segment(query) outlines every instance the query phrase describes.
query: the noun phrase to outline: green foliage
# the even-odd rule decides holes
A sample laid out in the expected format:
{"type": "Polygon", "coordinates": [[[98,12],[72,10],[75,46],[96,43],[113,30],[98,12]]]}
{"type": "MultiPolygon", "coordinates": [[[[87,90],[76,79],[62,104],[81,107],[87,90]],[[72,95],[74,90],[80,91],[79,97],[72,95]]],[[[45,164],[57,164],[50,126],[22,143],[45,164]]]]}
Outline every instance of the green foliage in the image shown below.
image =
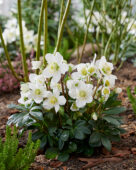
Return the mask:
{"type": "Polygon", "coordinates": [[[8,18],[2,15],[0,15],[0,25],[2,29],[3,30],[4,30],[4,26],[6,23],[8,18]]]}
{"type": "Polygon", "coordinates": [[[94,152],[96,148],[103,146],[110,151],[112,146],[111,145],[111,141],[120,141],[120,134],[125,132],[119,127],[122,123],[121,117],[118,114],[126,110],[120,106],[121,102],[116,99],[118,95],[113,92],[107,101],[103,103],[96,101],[96,107],[101,107],[101,111],[97,113],[98,117],[97,120],[92,119],[92,107],[88,110],[82,109],[76,112],[70,112],[70,114],[65,113],[61,108],[57,115],[53,110],[49,112],[45,111],[40,105],[38,106],[34,103],[28,106],[27,108],[23,106],[17,106],[13,105],[9,107],[16,108],[19,110],[19,113],[13,115],[9,118],[8,123],[9,125],[14,124],[19,126],[22,131],[29,129],[35,130],[32,135],[33,142],[40,138],[41,142],[41,146],[40,147],[45,149],[46,158],[51,159],[57,158],[61,161],[68,161],[70,154],[74,153],[78,153],[82,154],[86,156],[91,156],[94,152]]]}
{"type": "MultiPolygon", "coordinates": [[[[22,16],[24,21],[25,19],[26,24],[28,28],[28,29],[33,30],[34,30],[36,34],[37,32],[39,20],[40,11],[42,0],[28,0],[30,1],[26,0],[22,0],[21,2],[22,10],[22,16]]],[[[48,11],[49,15],[48,13],[49,19],[49,29],[53,30],[52,31],[52,32],[57,31],[56,28],[56,23],[54,21],[55,15],[56,13],[59,9],[59,4],[58,2],[54,4],[54,2],[50,0],[48,0],[48,11]]],[[[17,12],[13,12],[13,16],[17,17],[17,12]]],[[[15,10],[17,5],[15,3],[15,10]]]]}
{"type": "MultiPolygon", "coordinates": [[[[136,116],[136,98],[131,92],[130,86],[129,88],[128,86],[127,91],[128,97],[132,105],[133,110],[136,116]]],[[[134,93],[135,95],[136,93],[136,87],[134,93]]]]}
{"type": "Polygon", "coordinates": [[[4,143],[3,143],[1,138],[0,140],[0,169],[3,170],[28,170],[32,162],[33,162],[36,155],[37,151],[39,147],[40,141],[38,141],[34,144],[32,141],[31,137],[31,133],[29,133],[29,135],[27,143],[24,149],[20,148],[18,149],[19,141],[17,137],[17,131],[15,127],[14,129],[13,136],[9,127],[7,127],[6,132],[6,139],[4,143]]]}

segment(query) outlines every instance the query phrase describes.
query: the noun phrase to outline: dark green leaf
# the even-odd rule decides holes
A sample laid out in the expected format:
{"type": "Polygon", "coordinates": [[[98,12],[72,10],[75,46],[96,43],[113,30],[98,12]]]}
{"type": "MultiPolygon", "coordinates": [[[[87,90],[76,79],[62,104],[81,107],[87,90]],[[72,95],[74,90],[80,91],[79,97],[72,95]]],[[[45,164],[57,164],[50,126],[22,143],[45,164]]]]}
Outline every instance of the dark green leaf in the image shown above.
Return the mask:
{"type": "Polygon", "coordinates": [[[34,117],[39,120],[43,120],[42,121],[44,120],[43,115],[43,113],[41,112],[37,112],[31,111],[30,113],[30,117],[32,115],[34,117]]]}
{"type": "Polygon", "coordinates": [[[47,137],[50,147],[53,147],[53,140],[51,136],[50,138],[49,134],[47,137]]]}
{"type": "Polygon", "coordinates": [[[45,135],[41,132],[38,131],[32,134],[32,140],[35,141],[39,139],[45,135]]]}
{"type": "Polygon", "coordinates": [[[64,152],[65,153],[60,153],[58,156],[58,160],[62,162],[64,162],[68,160],[69,158],[69,154],[64,152]]]}
{"type": "Polygon", "coordinates": [[[44,135],[41,139],[40,148],[42,149],[46,146],[47,142],[47,136],[44,135]]]}
{"type": "Polygon", "coordinates": [[[40,106],[35,106],[31,108],[31,111],[41,111],[42,109],[42,107],[40,106]]]}
{"type": "Polygon", "coordinates": [[[118,114],[123,112],[127,110],[123,107],[116,107],[111,109],[110,109],[103,112],[105,114],[118,114]]]}
{"type": "Polygon", "coordinates": [[[63,142],[60,138],[59,141],[59,150],[62,150],[64,146],[64,140],[63,142]]]}
{"type": "Polygon", "coordinates": [[[26,106],[20,105],[11,104],[7,106],[9,107],[8,108],[12,109],[16,109],[20,111],[26,111],[28,110],[24,107],[26,106]]]}
{"type": "Polygon", "coordinates": [[[75,138],[81,140],[83,140],[85,137],[84,133],[82,131],[78,130],[76,130],[75,133],[75,138]]]}
{"type": "Polygon", "coordinates": [[[66,131],[63,131],[60,137],[61,140],[63,141],[67,141],[69,137],[69,131],[65,130],[66,131]]]}
{"type": "Polygon", "coordinates": [[[51,127],[50,126],[49,131],[50,136],[54,136],[55,131],[56,133],[57,128],[55,127],[51,127]]]}
{"type": "Polygon", "coordinates": [[[96,132],[93,132],[91,136],[90,137],[89,143],[92,144],[96,143],[100,141],[100,136],[101,138],[100,133],[96,132]]]}
{"type": "Polygon", "coordinates": [[[58,152],[57,148],[50,148],[46,150],[45,155],[47,159],[55,159],[57,157],[58,153],[58,152]]]}
{"type": "Polygon", "coordinates": [[[86,147],[84,151],[84,155],[90,157],[92,156],[94,152],[94,148],[92,147],[86,147]]]}
{"type": "Polygon", "coordinates": [[[104,116],[103,119],[107,121],[107,122],[117,126],[121,125],[120,124],[120,122],[114,118],[110,116],[104,116]]]}
{"type": "Polygon", "coordinates": [[[111,143],[109,139],[105,136],[102,136],[101,139],[102,145],[109,151],[111,151],[111,143]]]}
{"type": "Polygon", "coordinates": [[[69,143],[69,148],[68,148],[70,153],[75,152],[77,150],[77,146],[76,143],[72,142],[69,143]]]}

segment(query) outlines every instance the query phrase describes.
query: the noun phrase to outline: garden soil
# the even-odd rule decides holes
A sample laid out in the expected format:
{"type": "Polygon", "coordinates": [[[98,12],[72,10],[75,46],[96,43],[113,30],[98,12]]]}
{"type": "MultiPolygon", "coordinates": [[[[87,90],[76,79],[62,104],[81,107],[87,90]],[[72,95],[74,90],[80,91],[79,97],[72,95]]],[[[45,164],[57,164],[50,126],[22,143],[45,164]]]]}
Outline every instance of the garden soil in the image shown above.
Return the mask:
{"type": "MultiPolygon", "coordinates": [[[[103,148],[100,148],[93,157],[89,158],[82,157],[81,155],[75,155],[71,156],[70,160],[64,163],[60,162],[56,160],[47,160],[44,155],[43,151],[39,151],[35,159],[35,161],[32,165],[30,169],[33,170],[82,170],[86,169],[93,170],[136,170],[136,117],[135,117],[127,96],[126,89],[129,85],[133,91],[135,86],[136,86],[136,67],[133,66],[131,62],[126,62],[122,68],[117,72],[115,72],[118,78],[117,82],[117,86],[122,88],[123,90],[122,94],[119,96],[122,101],[123,105],[127,108],[126,112],[121,114],[120,116],[122,116],[124,120],[124,124],[121,126],[126,129],[126,133],[121,136],[121,141],[118,143],[113,143],[113,147],[111,153],[110,153],[103,148]]],[[[5,131],[6,123],[8,119],[9,116],[16,113],[18,111],[8,109],[7,105],[12,103],[16,104],[18,99],[19,99],[19,90],[18,90],[11,93],[6,94],[2,94],[0,97],[0,135],[2,138],[4,142],[5,138],[5,131]]],[[[23,147],[25,145],[27,137],[26,138],[27,134],[25,134],[25,136],[21,139],[19,147],[23,147]]]]}

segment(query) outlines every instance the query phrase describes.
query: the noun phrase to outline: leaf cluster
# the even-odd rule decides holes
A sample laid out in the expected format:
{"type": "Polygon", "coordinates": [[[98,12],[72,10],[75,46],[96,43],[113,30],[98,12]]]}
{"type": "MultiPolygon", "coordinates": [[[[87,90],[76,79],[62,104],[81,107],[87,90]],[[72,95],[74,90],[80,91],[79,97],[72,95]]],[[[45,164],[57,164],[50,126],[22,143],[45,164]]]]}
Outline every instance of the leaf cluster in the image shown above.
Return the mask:
{"type": "Polygon", "coordinates": [[[19,113],[13,115],[9,118],[8,123],[9,125],[14,124],[18,126],[22,131],[30,129],[34,130],[32,137],[33,141],[40,139],[41,143],[40,147],[45,150],[45,154],[48,159],[52,159],[57,157],[61,161],[65,161],[69,159],[70,154],[75,153],[82,154],[87,156],[91,156],[94,152],[96,148],[103,146],[110,151],[111,149],[111,141],[120,141],[120,134],[125,132],[120,127],[122,121],[119,114],[125,110],[124,108],[120,107],[121,102],[117,100],[117,94],[112,93],[108,100],[103,104],[97,101],[96,102],[96,108],[101,107],[101,110],[98,112],[96,112],[98,119],[96,120],[92,119],[93,110],[92,112],[92,106],[88,106],[89,110],[85,108],[80,110],[76,112],[65,113],[63,106],[57,115],[53,110],[48,112],[43,109],[39,104],[39,106],[33,103],[28,107],[12,105],[11,104],[10,108],[15,108],[19,110],[19,113]]]}

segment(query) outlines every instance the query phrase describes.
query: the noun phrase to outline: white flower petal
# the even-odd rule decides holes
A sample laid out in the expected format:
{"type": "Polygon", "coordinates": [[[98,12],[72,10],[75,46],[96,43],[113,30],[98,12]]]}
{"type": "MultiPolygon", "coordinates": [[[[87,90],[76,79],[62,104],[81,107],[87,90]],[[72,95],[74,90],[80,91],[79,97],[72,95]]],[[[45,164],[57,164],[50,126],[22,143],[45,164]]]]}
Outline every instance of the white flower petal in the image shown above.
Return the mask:
{"type": "Polygon", "coordinates": [[[56,105],[55,108],[56,114],[59,110],[60,106],[58,105],[56,105]]]}
{"type": "Polygon", "coordinates": [[[77,100],[76,99],[76,103],[77,107],[81,108],[85,106],[86,102],[85,101],[77,100]]]}
{"type": "Polygon", "coordinates": [[[53,75],[53,77],[51,81],[51,83],[58,83],[59,82],[61,78],[61,74],[60,73],[56,73],[58,74],[53,75]]]}
{"type": "Polygon", "coordinates": [[[65,105],[66,101],[65,97],[63,96],[59,96],[58,99],[60,105],[65,105]]]}

